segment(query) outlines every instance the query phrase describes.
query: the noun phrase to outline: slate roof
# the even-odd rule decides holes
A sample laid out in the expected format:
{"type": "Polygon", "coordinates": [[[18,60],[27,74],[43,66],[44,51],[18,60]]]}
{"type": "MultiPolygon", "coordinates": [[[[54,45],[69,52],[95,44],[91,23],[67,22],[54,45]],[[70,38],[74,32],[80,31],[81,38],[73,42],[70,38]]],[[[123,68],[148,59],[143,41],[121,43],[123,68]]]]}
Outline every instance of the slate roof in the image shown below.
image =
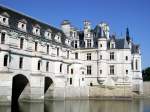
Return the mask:
{"type": "Polygon", "coordinates": [[[139,45],[137,45],[133,43],[132,44],[132,49],[131,50],[132,54],[137,53],[139,53],[139,45]]]}
{"type": "Polygon", "coordinates": [[[61,32],[63,31],[59,29],[45,23],[39,21],[23,14],[17,12],[11,9],[1,6],[0,7],[0,14],[4,14],[5,13],[9,14],[9,24],[10,28],[15,29],[13,30],[18,30],[18,22],[23,20],[27,22],[27,33],[32,35],[34,36],[32,32],[32,29],[34,25],[39,25],[40,27],[40,32],[41,36],[40,36],[44,41],[45,39],[44,35],[45,31],[47,31],[49,28],[52,32],[52,41],[54,44],[61,45],[65,47],[67,47],[69,46],[65,44],[65,39],[67,38],[63,32],[61,32]],[[61,43],[56,42],[54,38],[56,34],[59,34],[57,33],[61,33],[62,37],[61,35],[61,43]]]}
{"type": "MultiPolygon", "coordinates": [[[[65,47],[69,47],[69,46],[65,44],[65,39],[67,38],[63,31],[59,29],[45,23],[41,22],[40,21],[25,15],[12,10],[12,9],[7,8],[2,6],[0,6],[0,14],[3,15],[7,17],[9,17],[9,26],[14,30],[18,30],[18,23],[19,21],[23,21],[23,22],[27,23],[27,33],[33,36],[36,36],[32,34],[32,30],[33,26],[38,25],[40,28],[40,32],[41,36],[39,36],[41,40],[49,41],[51,40],[47,40],[44,36],[45,31],[52,31],[52,43],[56,45],[64,46],[65,47]],[[54,38],[56,34],[60,34],[59,33],[61,34],[61,43],[56,42],[54,38]]],[[[129,49],[129,46],[127,40],[125,38],[119,39],[121,38],[117,38],[114,36],[110,36],[110,38],[107,42],[107,46],[109,50],[110,46],[110,42],[112,39],[114,40],[116,45],[115,49],[129,49]]],[[[93,38],[94,43],[93,47],[96,48],[98,47],[98,38],[101,38],[101,28],[97,25],[94,29],[90,30],[92,31],[90,32],[96,36],[93,38]]],[[[80,42],[79,44],[81,48],[85,48],[84,36],[84,32],[82,31],[78,31],[79,38],[80,42]]],[[[132,43],[132,50],[131,48],[132,53],[139,53],[139,46],[132,43]]],[[[61,24],[70,24],[70,22],[66,20],[61,24]]],[[[73,42],[71,44],[73,47],[73,42]]],[[[38,37],[37,35],[36,37],[38,37]]]]}

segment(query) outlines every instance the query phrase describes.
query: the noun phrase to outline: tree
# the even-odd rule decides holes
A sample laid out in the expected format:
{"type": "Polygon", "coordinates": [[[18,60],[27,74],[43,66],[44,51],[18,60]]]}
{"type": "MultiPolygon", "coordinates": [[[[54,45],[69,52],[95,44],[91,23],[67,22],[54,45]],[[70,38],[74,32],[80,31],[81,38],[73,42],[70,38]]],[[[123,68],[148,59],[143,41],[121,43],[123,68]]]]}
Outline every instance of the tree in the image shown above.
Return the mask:
{"type": "Polygon", "coordinates": [[[145,81],[150,81],[150,67],[145,68],[147,69],[142,70],[142,74],[144,82],[145,81]]]}

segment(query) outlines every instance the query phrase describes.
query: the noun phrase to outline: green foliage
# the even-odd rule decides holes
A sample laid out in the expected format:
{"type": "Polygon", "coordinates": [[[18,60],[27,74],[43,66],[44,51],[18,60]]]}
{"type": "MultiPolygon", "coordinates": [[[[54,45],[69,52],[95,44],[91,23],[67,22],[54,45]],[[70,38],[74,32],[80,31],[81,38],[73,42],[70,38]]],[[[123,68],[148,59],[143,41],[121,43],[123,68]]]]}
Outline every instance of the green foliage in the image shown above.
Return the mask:
{"type": "Polygon", "coordinates": [[[144,82],[145,81],[150,81],[150,67],[145,68],[147,69],[142,70],[142,74],[144,82]]]}

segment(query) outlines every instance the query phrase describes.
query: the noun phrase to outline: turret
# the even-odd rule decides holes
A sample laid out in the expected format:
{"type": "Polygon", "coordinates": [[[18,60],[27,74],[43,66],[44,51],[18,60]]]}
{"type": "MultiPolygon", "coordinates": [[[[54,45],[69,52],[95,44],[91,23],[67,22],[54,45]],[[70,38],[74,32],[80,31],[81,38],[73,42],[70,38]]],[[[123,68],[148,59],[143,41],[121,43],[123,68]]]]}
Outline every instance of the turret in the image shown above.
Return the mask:
{"type": "Polygon", "coordinates": [[[64,20],[61,24],[61,28],[63,32],[64,32],[67,37],[70,37],[71,25],[69,21],[70,20],[64,20]]]}

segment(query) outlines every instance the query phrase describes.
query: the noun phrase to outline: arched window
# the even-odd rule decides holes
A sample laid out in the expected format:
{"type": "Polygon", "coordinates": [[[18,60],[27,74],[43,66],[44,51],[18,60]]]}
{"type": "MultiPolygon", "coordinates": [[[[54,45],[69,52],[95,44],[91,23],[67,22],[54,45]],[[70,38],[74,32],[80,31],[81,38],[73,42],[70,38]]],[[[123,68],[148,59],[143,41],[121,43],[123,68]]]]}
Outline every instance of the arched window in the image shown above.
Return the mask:
{"type": "Polygon", "coordinates": [[[60,72],[62,72],[62,64],[60,64],[60,72]]]}
{"type": "Polygon", "coordinates": [[[134,68],[134,63],[132,59],[131,66],[132,71],[134,68]]]}
{"type": "Polygon", "coordinates": [[[46,71],[49,71],[49,62],[46,62],[46,71]]]}
{"type": "Polygon", "coordinates": [[[57,56],[59,56],[59,48],[57,48],[57,56]]]}
{"type": "Polygon", "coordinates": [[[7,66],[8,62],[8,55],[5,55],[4,58],[4,66],[7,66]]]}
{"type": "Polygon", "coordinates": [[[138,70],[138,60],[136,60],[136,70],[138,70]]]}
{"type": "Polygon", "coordinates": [[[41,60],[39,60],[38,63],[38,68],[36,69],[40,70],[41,66],[41,60]]]}
{"type": "Polygon", "coordinates": [[[1,44],[5,44],[5,37],[6,35],[3,31],[1,34],[1,44]]]}
{"type": "Polygon", "coordinates": [[[23,48],[24,39],[22,38],[20,38],[20,49],[24,49],[23,48]]]}

